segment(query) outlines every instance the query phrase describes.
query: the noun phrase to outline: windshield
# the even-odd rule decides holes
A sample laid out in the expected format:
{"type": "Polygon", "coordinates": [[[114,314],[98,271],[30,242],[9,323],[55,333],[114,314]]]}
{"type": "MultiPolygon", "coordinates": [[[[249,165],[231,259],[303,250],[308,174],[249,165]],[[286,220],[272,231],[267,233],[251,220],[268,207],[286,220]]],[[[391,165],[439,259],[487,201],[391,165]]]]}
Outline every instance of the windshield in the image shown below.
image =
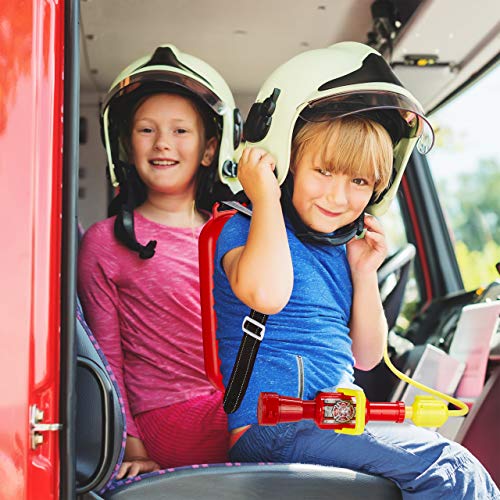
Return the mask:
{"type": "Polygon", "coordinates": [[[500,65],[497,65],[473,85],[431,116],[436,135],[436,144],[427,157],[435,180],[441,202],[444,207],[447,221],[452,233],[454,246],[465,287],[468,290],[484,286],[499,277],[495,266],[500,260],[500,145],[498,122],[498,90],[500,86],[500,65]]]}

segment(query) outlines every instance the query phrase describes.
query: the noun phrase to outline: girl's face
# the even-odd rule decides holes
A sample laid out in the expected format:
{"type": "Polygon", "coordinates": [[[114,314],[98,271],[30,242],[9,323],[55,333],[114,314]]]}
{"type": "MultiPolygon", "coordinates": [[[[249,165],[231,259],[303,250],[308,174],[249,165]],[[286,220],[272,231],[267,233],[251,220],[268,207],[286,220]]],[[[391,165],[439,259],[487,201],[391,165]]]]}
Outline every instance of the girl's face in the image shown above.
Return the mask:
{"type": "Polygon", "coordinates": [[[189,195],[194,199],[196,187],[196,173],[200,165],[209,167],[216,152],[217,141],[214,137],[206,141],[203,122],[194,104],[186,97],[167,93],[153,95],[145,100],[137,109],[133,118],[131,135],[132,159],[140,177],[148,188],[148,193],[154,192],[169,195],[189,195]]]}
{"type": "Polygon", "coordinates": [[[310,147],[306,147],[294,170],[294,187],[292,200],[295,208],[304,223],[313,230],[325,233],[329,233],[351,223],[359,217],[369,202],[374,190],[374,180],[372,179],[331,172],[322,163],[320,155],[310,147]]]}

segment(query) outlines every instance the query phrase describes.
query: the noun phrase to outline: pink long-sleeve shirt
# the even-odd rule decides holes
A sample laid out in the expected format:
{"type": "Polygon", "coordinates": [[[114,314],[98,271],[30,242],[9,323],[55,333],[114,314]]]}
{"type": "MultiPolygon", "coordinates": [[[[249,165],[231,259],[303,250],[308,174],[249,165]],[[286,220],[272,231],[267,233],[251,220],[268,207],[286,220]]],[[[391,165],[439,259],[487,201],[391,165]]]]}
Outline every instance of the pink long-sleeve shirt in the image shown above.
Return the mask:
{"type": "Polygon", "coordinates": [[[142,412],[162,407],[215,392],[204,374],[198,270],[198,238],[201,228],[172,228],[153,222],[135,212],[135,230],[138,241],[144,244],[153,239],[158,241],[155,255],[150,259],[144,260],[118,242],[113,233],[114,217],[92,225],[82,238],[78,261],[78,291],[87,321],[112,367],[124,400],[128,434],[140,437],[132,417],[142,412]]]}

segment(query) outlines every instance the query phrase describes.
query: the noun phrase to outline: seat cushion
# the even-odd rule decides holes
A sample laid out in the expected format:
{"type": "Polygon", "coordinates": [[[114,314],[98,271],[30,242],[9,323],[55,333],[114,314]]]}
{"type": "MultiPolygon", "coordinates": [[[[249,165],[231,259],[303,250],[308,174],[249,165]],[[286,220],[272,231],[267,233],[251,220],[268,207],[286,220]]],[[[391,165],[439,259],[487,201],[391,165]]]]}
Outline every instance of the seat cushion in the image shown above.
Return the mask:
{"type": "Polygon", "coordinates": [[[268,498],[285,498],[289,500],[302,500],[308,498],[331,500],[331,498],[384,500],[401,499],[401,492],[395,484],[386,479],[345,469],[307,464],[236,464],[194,466],[163,471],[123,481],[105,493],[105,498],[122,499],[161,500],[181,500],[203,498],[203,500],[252,500],[268,498]]]}

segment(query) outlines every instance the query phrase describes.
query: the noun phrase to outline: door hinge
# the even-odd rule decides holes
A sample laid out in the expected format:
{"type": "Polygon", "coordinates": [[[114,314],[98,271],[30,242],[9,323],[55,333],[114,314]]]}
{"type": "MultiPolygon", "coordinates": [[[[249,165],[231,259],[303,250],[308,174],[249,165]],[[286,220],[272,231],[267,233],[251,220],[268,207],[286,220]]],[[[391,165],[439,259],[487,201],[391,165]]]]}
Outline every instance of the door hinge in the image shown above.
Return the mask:
{"type": "Polygon", "coordinates": [[[56,423],[43,423],[44,413],[43,411],[39,409],[35,404],[30,407],[30,426],[31,448],[34,450],[40,445],[44,443],[44,437],[42,433],[50,431],[58,431],[62,429],[62,424],[56,423]]]}

